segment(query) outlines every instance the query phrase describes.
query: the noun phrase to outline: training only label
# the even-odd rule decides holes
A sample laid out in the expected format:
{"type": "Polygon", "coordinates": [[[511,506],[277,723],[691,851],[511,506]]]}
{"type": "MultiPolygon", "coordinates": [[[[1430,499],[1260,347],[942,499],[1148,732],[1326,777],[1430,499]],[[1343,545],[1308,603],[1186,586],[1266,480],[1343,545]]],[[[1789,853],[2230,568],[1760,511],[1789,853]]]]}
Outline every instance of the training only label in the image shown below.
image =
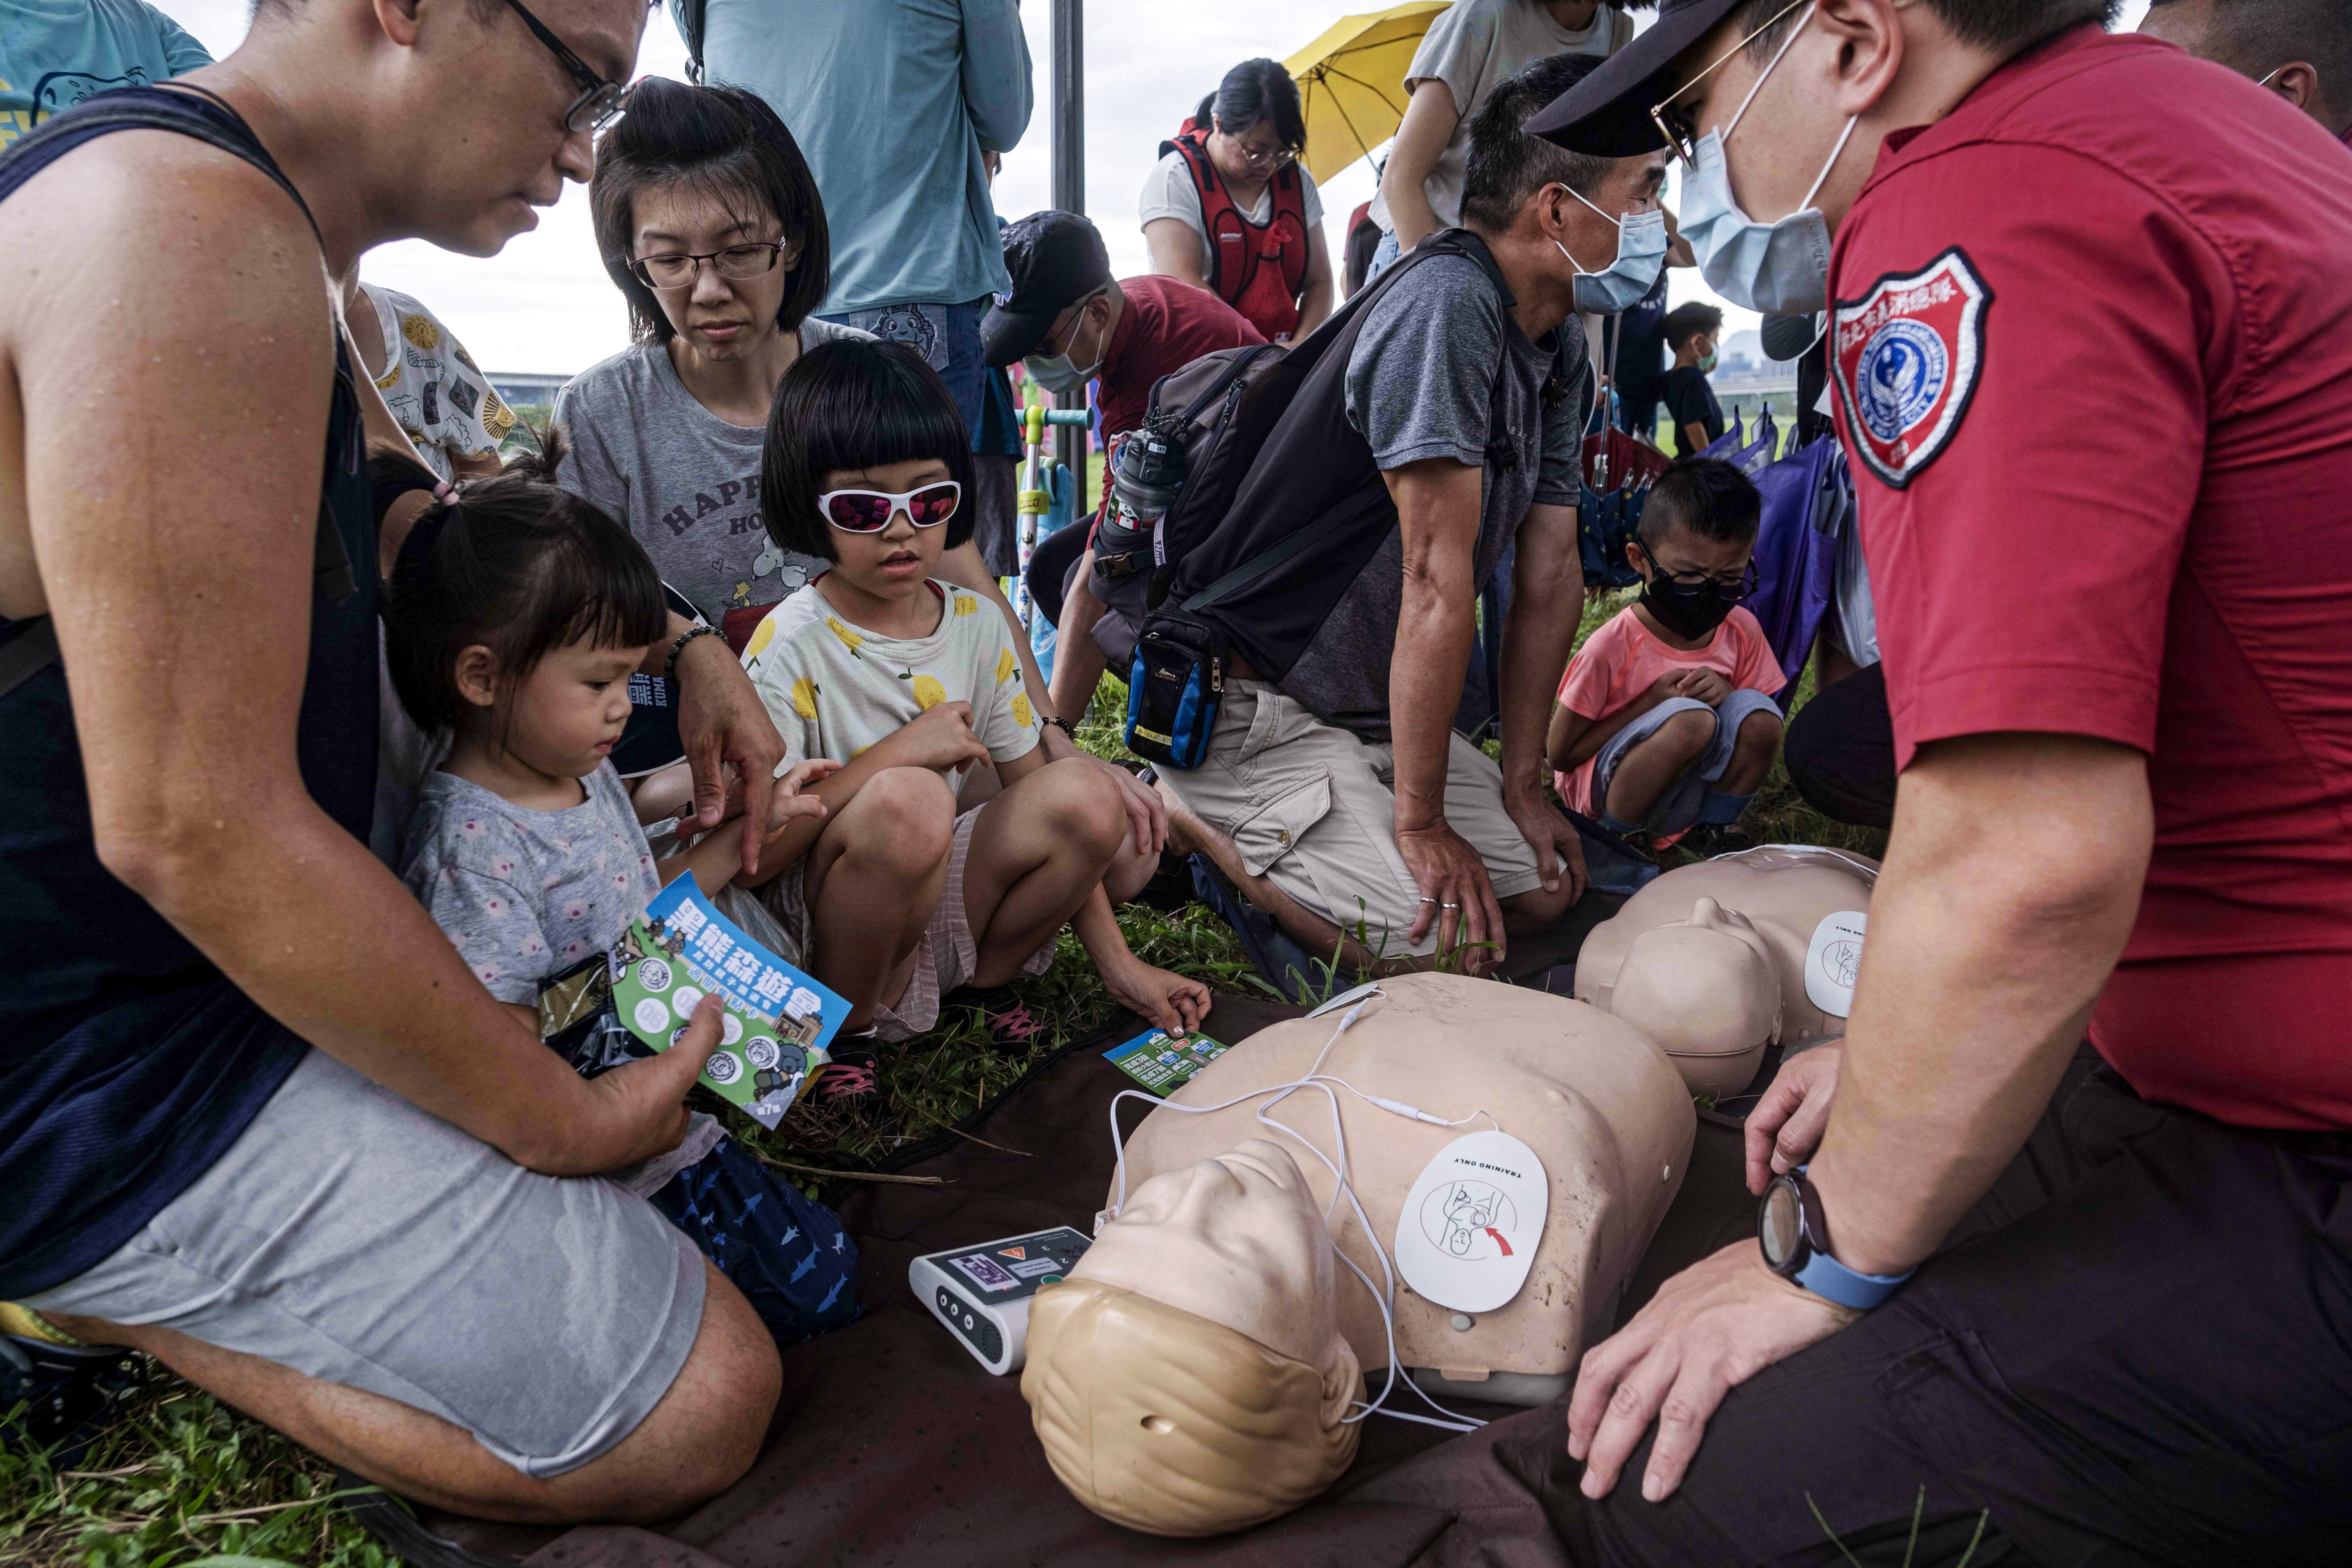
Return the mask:
{"type": "Polygon", "coordinates": [[[1837,911],[1820,921],[1811,940],[1804,968],[1808,999],[1824,1013],[1843,1019],[1850,1016],[1854,984],[1858,976],[1867,918],[1865,910],[1837,911]]]}
{"type": "Polygon", "coordinates": [[[1394,1256],[1399,1272],[1414,1292],[1441,1306],[1474,1314],[1500,1308],[1518,1293],[1529,1273],[1548,1217],[1549,1181],[1539,1159],[1526,1142],[1501,1131],[1480,1131],[1453,1141],[1430,1162],[1414,1183],[1401,1211],[1394,1240],[1394,1256]]]}

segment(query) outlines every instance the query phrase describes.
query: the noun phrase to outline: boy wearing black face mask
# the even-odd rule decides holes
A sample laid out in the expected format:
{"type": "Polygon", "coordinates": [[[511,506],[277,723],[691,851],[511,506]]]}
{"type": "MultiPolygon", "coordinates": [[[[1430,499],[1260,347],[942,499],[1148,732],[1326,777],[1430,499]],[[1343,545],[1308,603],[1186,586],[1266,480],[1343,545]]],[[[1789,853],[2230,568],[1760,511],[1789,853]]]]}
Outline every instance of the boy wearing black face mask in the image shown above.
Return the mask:
{"type": "Polygon", "coordinates": [[[1562,801],[1621,834],[1646,833],[1658,845],[1676,841],[1704,856],[1748,847],[1748,837],[1735,824],[1769,769],[1781,740],[1781,712],[1772,698],[1787,681],[1757,619],[1738,603],[1752,589],[1752,556],[1761,509],[1758,489],[1734,466],[1717,459],[1683,458],[1669,466],[1652,490],[1628,560],[1646,584],[1640,599],[1592,633],[1569,664],[1549,723],[1546,748],[1562,801]]]}

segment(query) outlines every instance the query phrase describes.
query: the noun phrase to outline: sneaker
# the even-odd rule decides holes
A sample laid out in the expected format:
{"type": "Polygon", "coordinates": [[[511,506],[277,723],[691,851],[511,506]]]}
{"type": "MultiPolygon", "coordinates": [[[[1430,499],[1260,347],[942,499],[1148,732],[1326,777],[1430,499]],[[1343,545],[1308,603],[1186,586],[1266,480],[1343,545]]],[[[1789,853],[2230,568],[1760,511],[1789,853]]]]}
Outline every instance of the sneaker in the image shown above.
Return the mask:
{"type": "Polygon", "coordinates": [[[1737,823],[1727,824],[1702,824],[1691,829],[1678,840],[1678,847],[1704,860],[1752,848],[1756,844],[1751,835],[1737,823]]]}
{"type": "Polygon", "coordinates": [[[50,1450],[48,1462],[55,1470],[73,1469],[112,1424],[121,1399],[140,1383],[142,1372],[133,1351],[121,1346],[89,1346],[73,1340],[28,1310],[8,1302],[0,1304],[0,1447],[50,1450]]]}
{"type": "Polygon", "coordinates": [[[976,1015],[996,1049],[1007,1055],[1021,1055],[1028,1051],[1045,1028],[1008,984],[983,989],[969,988],[958,994],[957,1005],[976,1015]]]}
{"type": "Polygon", "coordinates": [[[830,1061],[820,1070],[808,1092],[814,1104],[828,1109],[872,1115],[886,1105],[878,1079],[878,1056],[871,1032],[837,1038],[830,1049],[830,1061]]]}

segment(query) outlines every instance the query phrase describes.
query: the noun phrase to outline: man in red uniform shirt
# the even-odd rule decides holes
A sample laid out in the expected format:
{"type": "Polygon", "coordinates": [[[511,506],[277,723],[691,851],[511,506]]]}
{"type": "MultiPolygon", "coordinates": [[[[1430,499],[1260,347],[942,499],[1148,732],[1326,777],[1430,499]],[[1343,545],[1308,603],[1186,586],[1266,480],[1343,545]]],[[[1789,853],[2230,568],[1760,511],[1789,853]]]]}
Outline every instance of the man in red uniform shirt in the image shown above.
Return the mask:
{"type": "MultiPolygon", "coordinates": [[[[1106,246],[1091,222],[1080,216],[1048,209],[1007,226],[1003,256],[1014,287],[985,315],[982,331],[989,365],[1022,361],[1047,390],[1073,389],[1093,379],[1104,448],[1115,463],[1119,437],[1141,425],[1152,386],[1161,376],[1209,353],[1265,342],[1255,327],[1216,294],[1166,276],[1112,279],[1106,246]]],[[[1105,607],[1090,588],[1093,555],[1079,537],[1041,549],[1029,579],[1061,605],[1051,694],[1056,711],[1075,722],[1083,718],[1107,664],[1090,634],[1105,607]]]]}
{"type": "Polygon", "coordinates": [[[1599,1558],[1615,1563],[1829,1562],[1877,1546],[1908,1561],[1994,1562],[2338,1561],[2352,1523],[2352,209],[2335,139],[2270,92],[2152,39],[2102,34],[2100,0],[1667,0],[1647,35],[1529,122],[1575,150],[1620,155],[1667,142],[1684,162],[1683,228],[1718,293],[1769,312],[1832,308],[1837,428],[1853,460],[1902,777],[1846,1042],[1791,1058],[1748,1126],[1761,1232],[1680,1274],[1582,1365],[1568,1420],[1599,1558]]]}

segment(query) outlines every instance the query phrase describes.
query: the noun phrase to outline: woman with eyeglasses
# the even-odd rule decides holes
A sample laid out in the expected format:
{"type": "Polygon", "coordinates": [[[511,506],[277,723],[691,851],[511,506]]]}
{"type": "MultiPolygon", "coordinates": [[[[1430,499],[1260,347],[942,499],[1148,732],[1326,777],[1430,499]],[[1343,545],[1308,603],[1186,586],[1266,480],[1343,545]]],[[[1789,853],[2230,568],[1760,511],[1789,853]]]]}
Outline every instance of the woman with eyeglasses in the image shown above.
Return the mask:
{"type": "Polygon", "coordinates": [[[807,346],[866,334],[813,317],[829,285],[829,238],[821,195],[791,133],[771,108],[751,93],[647,78],[631,95],[628,112],[600,142],[590,200],[604,265],[625,299],[635,343],[579,374],[557,395],[552,416],[571,440],[559,480],[621,521],[648,551],[664,578],[738,647],[761,615],[823,569],[823,563],[788,556],[769,542],[758,519],[761,436],[775,385],[807,346]]]}
{"type": "Polygon", "coordinates": [[[1258,58],[1233,68],[1162,152],[1143,189],[1139,211],[1153,269],[1220,295],[1271,342],[1304,337],[1330,314],[1335,282],[1323,234],[1321,200],[1311,175],[1295,161],[1306,137],[1298,87],[1278,61],[1258,58]]]}

